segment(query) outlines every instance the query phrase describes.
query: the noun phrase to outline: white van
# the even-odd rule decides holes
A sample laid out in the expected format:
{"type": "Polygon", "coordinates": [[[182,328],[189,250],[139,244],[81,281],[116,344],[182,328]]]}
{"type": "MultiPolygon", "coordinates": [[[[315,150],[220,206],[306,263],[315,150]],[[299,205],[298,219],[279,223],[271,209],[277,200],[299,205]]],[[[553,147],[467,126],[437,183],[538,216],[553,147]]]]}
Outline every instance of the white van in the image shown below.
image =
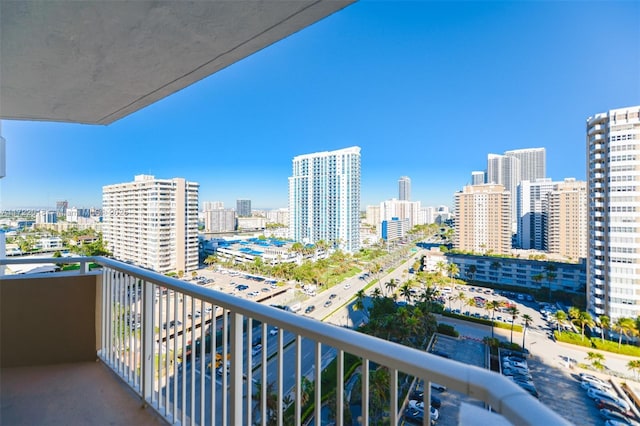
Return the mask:
{"type": "Polygon", "coordinates": [[[301,308],[301,304],[299,303],[297,303],[287,307],[286,310],[287,310],[294,313],[298,312],[301,308]]]}

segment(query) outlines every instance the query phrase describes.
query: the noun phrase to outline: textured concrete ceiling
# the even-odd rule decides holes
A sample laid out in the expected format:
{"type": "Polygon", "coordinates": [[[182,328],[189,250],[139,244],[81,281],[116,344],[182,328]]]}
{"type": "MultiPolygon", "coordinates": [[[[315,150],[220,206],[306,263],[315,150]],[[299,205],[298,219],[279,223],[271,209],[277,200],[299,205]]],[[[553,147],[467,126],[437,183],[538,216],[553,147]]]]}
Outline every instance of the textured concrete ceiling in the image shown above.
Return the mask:
{"type": "Polygon", "coordinates": [[[356,0],[287,1],[283,0],[255,1],[244,0],[222,1],[125,1],[1,0],[0,5],[0,118],[104,124],[110,123],[171,94],[323,18],[356,0]]]}

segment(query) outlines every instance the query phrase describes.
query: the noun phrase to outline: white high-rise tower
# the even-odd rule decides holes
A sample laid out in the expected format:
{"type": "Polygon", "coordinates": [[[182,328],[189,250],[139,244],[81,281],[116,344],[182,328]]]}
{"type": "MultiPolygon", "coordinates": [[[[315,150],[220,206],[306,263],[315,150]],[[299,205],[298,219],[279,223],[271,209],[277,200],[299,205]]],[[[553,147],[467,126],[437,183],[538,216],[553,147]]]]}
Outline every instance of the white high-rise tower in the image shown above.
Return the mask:
{"type": "Polygon", "coordinates": [[[398,180],[399,190],[399,194],[398,199],[401,201],[410,201],[411,197],[411,180],[408,176],[403,176],[398,180]]]}
{"type": "Polygon", "coordinates": [[[597,316],[606,315],[613,321],[622,317],[636,318],[640,313],[640,222],[640,106],[612,110],[589,117],[586,122],[588,194],[588,219],[589,251],[587,261],[587,297],[589,310],[597,316]]]}
{"type": "Polygon", "coordinates": [[[352,147],[334,151],[314,153],[293,157],[293,173],[289,180],[289,211],[290,239],[307,244],[312,244],[322,240],[349,252],[356,252],[360,246],[359,238],[361,157],[359,147],[352,147]]]}
{"type": "Polygon", "coordinates": [[[133,182],[103,186],[103,234],[106,247],[118,259],[131,262],[160,273],[175,272],[188,272],[198,269],[198,199],[199,183],[189,182],[182,178],[158,179],[149,175],[137,175],[133,182]]]}

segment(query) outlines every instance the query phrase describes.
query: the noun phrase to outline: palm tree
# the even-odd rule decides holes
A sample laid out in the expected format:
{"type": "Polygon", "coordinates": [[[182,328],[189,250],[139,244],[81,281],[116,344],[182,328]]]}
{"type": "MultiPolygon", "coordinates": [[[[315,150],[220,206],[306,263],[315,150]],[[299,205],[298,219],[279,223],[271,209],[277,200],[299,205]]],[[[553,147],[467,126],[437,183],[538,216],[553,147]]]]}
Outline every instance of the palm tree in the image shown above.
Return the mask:
{"type": "Polygon", "coordinates": [[[396,280],[392,278],[390,281],[386,282],[385,285],[386,290],[390,293],[393,294],[393,293],[397,287],[398,284],[397,284],[396,280]]]}
{"type": "Polygon", "coordinates": [[[603,354],[596,352],[588,352],[587,355],[586,360],[590,362],[592,367],[593,367],[601,372],[604,368],[604,361],[605,359],[603,354]]]}
{"type": "Polygon", "coordinates": [[[540,273],[541,274],[537,274],[533,276],[532,275],[532,279],[537,285],[537,287],[540,287],[540,283],[544,280],[544,275],[540,273]]]}
{"type": "Polygon", "coordinates": [[[217,256],[213,255],[210,255],[205,258],[204,263],[209,266],[210,270],[211,269],[213,268],[213,264],[217,263],[218,259],[217,256]]]}
{"type": "Polygon", "coordinates": [[[440,275],[443,275],[443,273],[447,268],[447,264],[443,261],[438,261],[436,264],[436,269],[440,275]]]}
{"type": "Polygon", "coordinates": [[[568,315],[569,317],[572,321],[577,319],[580,313],[580,310],[576,307],[573,306],[568,308],[568,315]]]}
{"type": "Polygon", "coordinates": [[[525,339],[527,330],[533,321],[533,319],[530,315],[526,314],[523,314],[522,317],[524,327],[523,334],[522,348],[525,349],[525,339]]]}
{"type": "Polygon", "coordinates": [[[470,265],[467,269],[467,274],[468,276],[470,281],[473,281],[473,279],[477,271],[477,266],[475,265],[470,265]]]}
{"type": "Polygon", "coordinates": [[[551,263],[547,263],[545,267],[546,273],[546,277],[548,284],[548,289],[549,295],[548,293],[549,303],[551,300],[552,296],[551,285],[552,281],[554,281],[557,276],[556,271],[557,271],[557,267],[555,265],[551,263]]]}
{"type": "MultiPolygon", "coordinates": [[[[499,261],[493,261],[490,266],[490,268],[496,271],[496,273],[498,272],[501,267],[501,265],[499,261]]],[[[495,280],[498,281],[498,277],[496,274],[495,280]]]]}
{"type": "Polygon", "coordinates": [[[459,267],[454,263],[449,263],[447,266],[447,271],[449,274],[451,282],[452,287],[453,285],[453,277],[459,273],[459,267]]]}
{"type": "Polygon", "coordinates": [[[366,296],[364,289],[360,289],[356,294],[356,298],[353,307],[354,310],[363,312],[368,321],[369,317],[368,311],[364,302],[365,302],[366,296]]]}
{"type": "Polygon", "coordinates": [[[507,310],[508,314],[512,317],[511,324],[511,335],[510,342],[513,343],[513,329],[515,320],[518,316],[519,315],[519,311],[517,307],[515,306],[510,306],[507,310]]]}
{"type": "Polygon", "coordinates": [[[408,303],[410,302],[412,295],[411,291],[411,287],[407,282],[400,287],[400,292],[407,302],[408,303]]]}
{"type": "Polygon", "coordinates": [[[581,332],[582,340],[584,340],[584,332],[585,326],[587,326],[591,327],[594,325],[594,321],[589,313],[585,311],[581,311],[580,313],[579,311],[578,317],[574,320],[580,325],[581,329],[581,332]]]}
{"type": "Polygon", "coordinates": [[[633,372],[634,372],[636,377],[636,382],[638,379],[638,373],[640,370],[640,360],[630,360],[627,364],[627,368],[633,372]]]}
{"type": "Polygon", "coordinates": [[[466,300],[466,296],[464,292],[462,291],[460,291],[456,297],[456,300],[460,302],[460,309],[462,312],[462,307],[466,300]]]}
{"type": "Polygon", "coordinates": [[[607,315],[602,315],[598,317],[598,319],[600,328],[601,338],[602,343],[604,340],[604,332],[605,330],[610,328],[610,319],[607,315]]]}
{"type": "Polygon", "coordinates": [[[498,300],[494,300],[487,302],[485,306],[488,311],[489,309],[492,313],[491,321],[492,323],[492,340],[494,337],[494,324],[495,312],[499,310],[503,305],[503,302],[498,300]]]}
{"type": "Polygon", "coordinates": [[[560,331],[560,326],[566,321],[567,317],[566,313],[563,310],[559,310],[555,312],[553,316],[555,321],[557,324],[557,329],[559,333],[560,331]]]}
{"type": "Polygon", "coordinates": [[[623,317],[619,317],[613,325],[613,329],[619,334],[619,344],[618,349],[620,349],[621,345],[622,336],[628,337],[628,334],[632,333],[635,329],[635,323],[632,318],[623,317]]]}

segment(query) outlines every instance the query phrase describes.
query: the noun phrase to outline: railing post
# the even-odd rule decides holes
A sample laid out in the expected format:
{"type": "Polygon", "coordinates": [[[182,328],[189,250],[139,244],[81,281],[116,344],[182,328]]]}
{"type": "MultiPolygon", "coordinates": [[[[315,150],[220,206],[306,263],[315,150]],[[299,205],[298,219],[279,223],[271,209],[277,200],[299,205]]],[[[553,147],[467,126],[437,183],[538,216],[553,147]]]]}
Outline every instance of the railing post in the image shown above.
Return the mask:
{"type": "Polygon", "coordinates": [[[142,338],[141,386],[143,400],[152,406],[153,379],[154,374],[153,367],[154,333],[153,327],[154,303],[155,293],[153,284],[149,282],[145,281],[143,285],[143,302],[142,325],[142,338]]]}
{"type": "Polygon", "coordinates": [[[84,275],[88,273],[89,272],[89,268],[90,262],[85,260],[81,260],[83,261],[80,261],[79,273],[80,275],[84,275]]]}
{"type": "MultiPolygon", "coordinates": [[[[230,397],[230,415],[229,420],[231,425],[238,425],[243,424],[242,384],[243,362],[243,315],[233,312],[231,315],[230,331],[231,335],[231,365],[229,393],[230,397]]],[[[251,367],[249,365],[247,379],[251,381],[251,367]]],[[[247,343],[249,348],[250,342],[247,343]]]]}

